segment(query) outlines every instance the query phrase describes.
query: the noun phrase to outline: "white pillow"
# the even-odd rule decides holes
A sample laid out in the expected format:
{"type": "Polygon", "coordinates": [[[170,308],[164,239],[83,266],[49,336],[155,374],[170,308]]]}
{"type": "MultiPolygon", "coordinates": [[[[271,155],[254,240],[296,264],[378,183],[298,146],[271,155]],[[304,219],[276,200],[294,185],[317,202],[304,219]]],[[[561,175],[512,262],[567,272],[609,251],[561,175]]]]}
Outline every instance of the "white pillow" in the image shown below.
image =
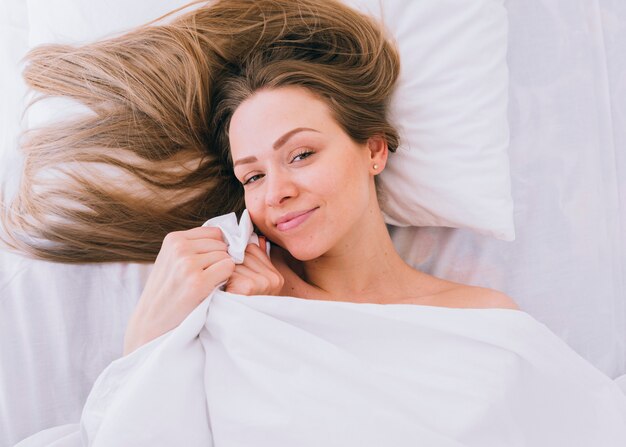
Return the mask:
{"type": "MultiPolygon", "coordinates": [[[[443,226],[469,229],[504,240],[515,240],[508,154],[509,133],[507,117],[508,73],[506,58],[508,23],[503,0],[394,0],[383,2],[376,0],[345,0],[347,4],[378,17],[382,16],[390,35],[396,39],[401,53],[401,77],[392,105],[392,117],[400,132],[402,143],[396,154],[391,154],[389,163],[380,178],[384,194],[384,211],[388,223],[400,226],[443,226]]],[[[142,24],[184,4],[187,0],[111,0],[103,3],[90,0],[28,0],[30,24],[30,46],[51,42],[87,42],[142,24]]],[[[60,116],[58,105],[39,103],[29,116],[30,124],[41,123],[60,116]]]]}
{"type": "MultiPolygon", "coordinates": [[[[382,16],[389,31],[396,39],[401,55],[401,77],[392,105],[393,118],[400,131],[402,143],[397,153],[391,155],[389,164],[380,177],[386,196],[385,210],[389,223],[402,226],[443,226],[473,229],[479,233],[510,241],[515,239],[508,151],[509,131],[507,114],[508,96],[508,67],[506,61],[508,28],[507,13],[502,0],[434,0],[430,1],[393,0],[382,3],[382,16]]],[[[372,0],[359,0],[364,3],[380,3],[372,0]]]]}

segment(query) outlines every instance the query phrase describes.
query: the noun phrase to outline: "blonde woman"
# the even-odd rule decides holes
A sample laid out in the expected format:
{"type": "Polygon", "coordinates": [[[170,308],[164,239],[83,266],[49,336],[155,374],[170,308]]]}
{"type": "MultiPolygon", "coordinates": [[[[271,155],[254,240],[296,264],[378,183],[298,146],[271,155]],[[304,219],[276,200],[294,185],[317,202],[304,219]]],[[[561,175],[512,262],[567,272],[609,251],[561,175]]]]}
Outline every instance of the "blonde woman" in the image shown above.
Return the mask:
{"type": "Polygon", "coordinates": [[[63,95],[84,103],[94,114],[26,135],[24,147],[27,157],[21,192],[5,219],[13,247],[42,258],[64,262],[155,261],[155,266],[127,332],[126,352],[175,327],[219,283],[229,279],[227,291],[249,294],[276,294],[327,300],[349,300],[356,296],[360,302],[425,304],[452,307],[517,307],[511,298],[497,291],[445,281],[411,268],[396,253],[381,215],[375,177],[383,171],[388,155],[398,147],[398,134],[388,119],[388,104],[400,69],[397,51],[373,20],[333,1],[222,1],[190,12],[167,25],[147,26],[118,38],[81,47],[51,46],[36,49],[29,55],[25,78],[31,87],[46,95],[63,95]],[[243,265],[234,266],[218,231],[197,226],[214,215],[241,210],[245,206],[258,230],[275,246],[270,258],[253,245],[243,265]]]}
{"type": "MultiPolygon", "coordinates": [[[[127,355],[176,327],[222,282],[226,291],[241,295],[276,295],[322,301],[387,304],[414,304],[444,308],[497,308],[519,310],[513,299],[495,290],[454,283],[423,273],[406,264],[395,250],[382,217],[376,180],[399,143],[398,133],[388,119],[388,106],[401,67],[397,51],[376,22],[334,0],[222,0],[205,5],[166,24],[144,26],[120,37],[80,47],[48,46],[31,51],[24,76],[31,87],[44,95],[62,95],[82,102],[92,113],[24,135],[26,162],[20,193],[3,216],[7,242],[13,248],[40,258],[64,262],[144,261],[155,263],[126,332],[124,351],[127,355]],[[246,209],[260,236],[260,246],[248,244],[243,264],[233,264],[220,229],[199,226],[209,218],[246,209]]],[[[419,340],[422,346],[439,341],[443,352],[431,352],[418,367],[385,370],[375,363],[356,363],[368,371],[351,371],[350,379],[367,377],[375,383],[376,412],[387,425],[363,427],[363,435],[388,436],[401,427],[413,434],[430,433],[442,445],[525,445],[526,440],[553,440],[546,445],[572,445],[571,440],[626,439],[626,402],[610,383],[522,312],[471,315],[461,313],[432,315],[442,328],[422,327],[434,340],[419,340]],[[463,358],[447,358],[447,351],[459,352],[463,358]],[[592,417],[600,407],[606,413],[602,419],[592,417]],[[554,373],[566,364],[568,377],[554,373]]],[[[279,420],[313,431],[307,411],[255,426],[270,439],[280,439],[286,427],[274,424],[279,420]]],[[[319,371],[288,377],[290,389],[304,399],[319,371]]],[[[329,390],[364,393],[327,374],[329,390]]],[[[358,408],[341,415],[349,424],[364,424],[358,408]]],[[[388,309],[417,316],[416,306],[385,306],[371,312],[388,309]]],[[[311,423],[326,421],[330,412],[323,406],[311,423]]],[[[389,332],[383,341],[405,347],[399,339],[389,332]]],[[[193,419],[203,419],[207,403],[199,399],[201,411],[193,419]]],[[[420,438],[399,434],[411,445],[420,438]]],[[[393,345],[387,362],[398,360],[393,345]]],[[[112,391],[104,385],[105,405],[112,391]]],[[[297,401],[294,412],[310,403],[297,401]]],[[[186,408],[174,411],[183,421],[186,408]]],[[[250,395],[237,395],[246,406],[250,395]]],[[[221,403],[241,392],[234,389],[221,403]]],[[[146,426],[132,432],[142,437],[146,426]]],[[[296,430],[300,446],[304,434],[296,430]]]]}

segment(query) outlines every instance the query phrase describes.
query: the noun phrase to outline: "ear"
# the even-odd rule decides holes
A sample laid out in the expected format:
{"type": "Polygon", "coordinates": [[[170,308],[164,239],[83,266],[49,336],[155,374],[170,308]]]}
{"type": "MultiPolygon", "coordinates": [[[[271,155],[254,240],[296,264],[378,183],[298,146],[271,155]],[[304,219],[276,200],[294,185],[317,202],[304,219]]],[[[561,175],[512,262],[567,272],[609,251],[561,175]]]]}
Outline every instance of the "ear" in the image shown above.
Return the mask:
{"type": "Polygon", "coordinates": [[[384,168],[386,164],[388,156],[388,146],[386,141],[381,135],[376,135],[369,138],[367,143],[370,154],[370,172],[374,175],[379,174],[384,168]],[[376,168],[373,167],[376,165],[376,168]]]}

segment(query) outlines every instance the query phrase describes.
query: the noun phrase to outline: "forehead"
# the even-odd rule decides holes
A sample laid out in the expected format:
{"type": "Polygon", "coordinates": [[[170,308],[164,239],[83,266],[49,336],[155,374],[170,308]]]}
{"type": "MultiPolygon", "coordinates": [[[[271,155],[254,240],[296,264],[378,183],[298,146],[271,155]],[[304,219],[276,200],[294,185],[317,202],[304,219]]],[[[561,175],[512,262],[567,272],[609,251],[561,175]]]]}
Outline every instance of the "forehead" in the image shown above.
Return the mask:
{"type": "Polygon", "coordinates": [[[256,92],[236,109],[232,117],[229,130],[230,147],[234,155],[249,155],[250,150],[271,148],[272,144],[280,137],[294,128],[303,127],[312,128],[324,133],[336,132],[338,126],[332,116],[330,110],[324,101],[306,89],[299,87],[284,87],[276,89],[269,89],[256,92]]]}

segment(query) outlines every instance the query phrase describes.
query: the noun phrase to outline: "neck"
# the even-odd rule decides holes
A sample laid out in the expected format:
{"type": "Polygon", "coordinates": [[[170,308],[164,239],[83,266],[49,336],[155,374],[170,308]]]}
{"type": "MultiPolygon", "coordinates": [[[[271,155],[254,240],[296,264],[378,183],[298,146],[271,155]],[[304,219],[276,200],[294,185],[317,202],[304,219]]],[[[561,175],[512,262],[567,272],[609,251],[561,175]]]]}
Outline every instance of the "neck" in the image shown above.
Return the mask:
{"type": "Polygon", "coordinates": [[[381,212],[378,210],[362,220],[360,227],[342,240],[340,246],[313,260],[303,262],[303,279],[328,299],[340,301],[348,300],[362,302],[383,302],[392,295],[394,290],[400,293],[401,286],[407,283],[406,277],[416,272],[402,260],[396,251],[386,227],[381,212]]]}

